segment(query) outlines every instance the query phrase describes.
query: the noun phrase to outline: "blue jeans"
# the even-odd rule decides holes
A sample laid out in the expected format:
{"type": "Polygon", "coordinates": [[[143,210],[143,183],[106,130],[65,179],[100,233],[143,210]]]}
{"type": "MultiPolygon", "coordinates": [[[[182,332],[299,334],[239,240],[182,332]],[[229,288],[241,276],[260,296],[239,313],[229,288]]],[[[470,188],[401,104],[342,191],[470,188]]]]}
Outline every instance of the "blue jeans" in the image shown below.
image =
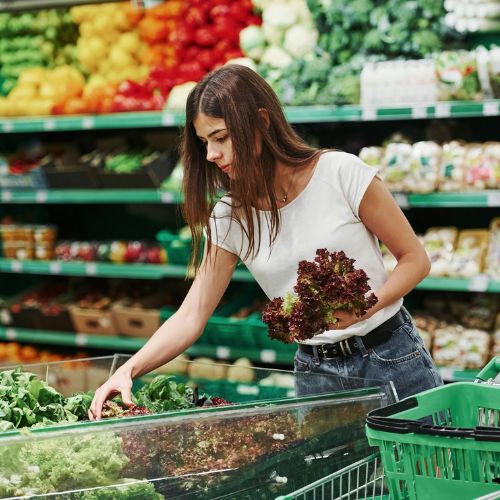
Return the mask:
{"type": "Polygon", "coordinates": [[[314,355],[298,350],[295,356],[294,365],[297,395],[333,392],[355,389],[365,385],[371,386],[375,385],[374,380],[393,383],[398,398],[402,399],[417,393],[442,385],[443,382],[433,363],[432,359],[421,338],[407,310],[402,308],[405,319],[404,323],[398,327],[387,341],[368,349],[364,348],[363,337],[356,337],[359,348],[352,355],[324,360],[314,355]],[[301,376],[302,373],[307,374],[320,374],[335,375],[332,377],[312,377],[307,375],[301,376]]]}

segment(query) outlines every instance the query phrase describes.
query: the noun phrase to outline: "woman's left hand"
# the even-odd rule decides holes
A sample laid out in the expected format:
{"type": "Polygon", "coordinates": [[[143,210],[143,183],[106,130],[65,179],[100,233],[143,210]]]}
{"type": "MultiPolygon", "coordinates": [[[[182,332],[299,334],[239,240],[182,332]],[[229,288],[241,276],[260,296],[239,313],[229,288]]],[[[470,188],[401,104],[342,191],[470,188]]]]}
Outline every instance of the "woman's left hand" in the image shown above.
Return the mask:
{"type": "Polygon", "coordinates": [[[341,330],[345,329],[354,324],[364,319],[365,319],[366,315],[362,317],[358,317],[353,313],[346,311],[342,310],[338,310],[333,314],[338,321],[335,323],[328,324],[328,328],[332,330],[341,330]]]}

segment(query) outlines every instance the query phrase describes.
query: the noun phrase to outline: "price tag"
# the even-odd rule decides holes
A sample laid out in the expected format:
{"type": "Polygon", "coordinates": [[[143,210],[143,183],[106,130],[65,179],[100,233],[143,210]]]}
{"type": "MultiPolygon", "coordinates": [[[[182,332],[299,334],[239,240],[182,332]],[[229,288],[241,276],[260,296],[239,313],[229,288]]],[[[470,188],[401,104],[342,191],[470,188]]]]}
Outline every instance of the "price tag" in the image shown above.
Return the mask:
{"type": "Polygon", "coordinates": [[[287,397],[296,397],[296,393],[294,389],[289,389],[287,392],[287,397]]]}
{"type": "Polygon", "coordinates": [[[43,129],[46,131],[51,131],[55,130],[56,126],[56,121],[52,119],[48,119],[50,120],[46,120],[43,124],[43,129]]]}
{"type": "Polygon", "coordinates": [[[252,395],[257,396],[259,393],[259,387],[256,385],[252,385],[254,386],[248,385],[238,384],[236,388],[236,390],[239,394],[246,395],[252,395]]]}
{"type": "Polygon", "coordinates": [[[491,102],[484,102],[483,105],[483,115],[486,116],[495,116],[499,114],[499,109],[498,102],[493,102],[489,101],[491,102]]]}
{"type": "Polygon", "coordinates": [[[79,333],[75,335],[75,344],[80,347],[85,346],[88,344],[88,339],[87,335],[79,333]]]}
{"type": "Polygon", "coordinates": [[[7,325],[11,323],[12,322],[12,318],[10,313],[8,309],[4,309],[0,310],[0,321],[2,324],[7,325]]]}
{"type": "Polygon", "coordinates": [[[2,191],[1,196],[2,201],[5,202],[11,202],[13,198],[13,193],[10,191],[2,191]]]}
{"type": "Polygon", "coordinates": [[[219,359],[228,359],[230,356],[230,350],[228,347],[222,346],[218,346],[216,349],[216,357],[219,359]]]}
{"type": "Polygon", "coordinates": [[[36,199],[37,203],[46,203],[48,199],[48,192],[46,191],[37,191],[36,194],[36,199]]]}
{"type": "Polygon", "coordinates": [[[18,261],[19,260],[14,260],[11,264],[11,271],[16,272],[20,272],[23,270],[23,266],[22,262],[18,261]]]}
{"type": "Polygon", "coordinates": [[[85,267],[85,274],[89,276],[94,276],[97,274],[98,270],[97,264],[95,263],[87,263],[85,267]]]}
{"type": "Polygon", "coordinates": [[[61,272],[61,264],[58,262],[52,262],[49,264],[49,268],[50,274],[60,274],[61,272]]]}
{"type": "Polygon", "coordinates": [[[427,118],[427,107],[423,105],[412,106],[412,117],[415,119],[420,119],[427,118]]]}
{"type": "Polygon", "coordinates": [[[173,114],[169,113],[163,113],[162,116],[162,125],[165,126],[169,127],[174,125],[175,123],[175,119],[173,114]]]}
{"type": "Polygon", "coordinates": [[[260,358],[262,362],[267,363],[274,363],[276,360],[276,352],[273,350],[265,349],[260,352],[260,358]]]}
{"type": "Polygon", "coordinates": [[[162,192],[161,195],[161,201],[164,203],[172,203],[174,200],[174,196],[172,192],[162,192]]]}
{"type": "Polygon", "coordinates": [[[405,193],[394,193],[394,198],[398,205],[402,208],[409,208],[409,204],[408,197],[405,193]]]}
{"type": "Polygon", "coordinates": [[[488,289],[489,282],[489,278],[487,275],[483,274],[478,274],[470,279],[468,287],[469,291],[484,292],[488,289]]]}
{"type": "Polygon", "coordinates": [[[17,337],[17,332],[15,329],[11,328],[7,328],[6,331],[6,338],[9,340],[15,340],[17,337]]]}
{"type": "Polygon", "coordinates": [[[88,130],[94,128],[94,119],[91,117],[86,117],[82,119],[82,129],[88,130]]]}
{"type": "Polygon", "coordinates": [[[438,118],[446,118],[451,116],[451,107],[449,103],[436,103],[435,108],[435,116],[438,118]]]}
{"type": "Polygon", "coordinates": [[[377,108],[370,106],[363,106],[362,109],[362,119],[366,121],[373,121],[377,119],[377,108]]]}
{"type": "Polygon", "coordinates": [[[487,194],[487,206],[490,207],[500,207],[500,190],[496,191],[494,191],[487,194]]]}
{"type": "Polygon", "coordinates": [[[2,130],[5,132],[12,132],[14,128],[13,123],[7,121],[2,124],[2,130]]]}
{"type": "Polygon", "coordinates": [[[453,381],[454,379],[454,370],[450,368],[444,367],[443,367],[439,369],[440,374],[443,379],[447,381],[453,381]]]}

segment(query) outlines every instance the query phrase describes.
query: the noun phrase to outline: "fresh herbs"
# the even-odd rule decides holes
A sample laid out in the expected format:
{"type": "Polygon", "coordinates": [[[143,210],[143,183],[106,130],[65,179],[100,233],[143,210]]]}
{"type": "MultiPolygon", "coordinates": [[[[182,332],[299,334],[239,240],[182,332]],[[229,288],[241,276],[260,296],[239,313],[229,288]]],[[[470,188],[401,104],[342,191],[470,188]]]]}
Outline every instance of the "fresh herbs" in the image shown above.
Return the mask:
{"type": "Polygon", "coordinates": [[[269,327],[269,336],[287,343],[311,338],[336,322],[335,312],[340,310],[353,313],[360,317],[364,315],[366,311],[377,303],[377,299],[373,293],[367,296],[370,289],[367,275],[363,270],[353,268],[355,260],[347,257],[344,252],[330,252],[325,249],[318,249],[315,258],[312,262],[304,260],[299,263],[297,280],[294,290],[295,294],[288,294],[274,299],[268,304],[263,312],[262,319],[269,327]]]}

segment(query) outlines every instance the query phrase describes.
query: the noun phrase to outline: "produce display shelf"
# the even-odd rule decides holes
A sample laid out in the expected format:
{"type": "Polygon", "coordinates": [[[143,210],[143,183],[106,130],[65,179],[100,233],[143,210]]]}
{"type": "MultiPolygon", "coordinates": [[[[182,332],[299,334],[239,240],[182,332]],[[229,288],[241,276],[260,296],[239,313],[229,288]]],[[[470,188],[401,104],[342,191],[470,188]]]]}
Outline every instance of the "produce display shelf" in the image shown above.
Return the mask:
{"type": "MultiPolygon", "coordinates": [[[[146,343],[147,339],[119,336],[94,335],[82,333],[47,331],[5,327],[0,327],[0,341],[13,341],[40,344],[46,344],[87,348],[107,349],[117,351],[137,351],[146,343]]],[[[204,356],[224,360],[235,359],[245,357],[254,362],[272,363],[293,364],[293,356],[290,352],[266,349],[262,350],[246,348],[242,347],[238,348],[222,346],[208,346],[195,344],[186,351],[190,356],[204,356]]]]}
{"type": "Polygon", "coordinates": [[[0,191],[0,199],[2,203],[17,203],[56,204],[60,203],[69,204],[132,203],[162,203],[166,204],[171,203],[177,204],[182,202],[182,193],[173,191],[165,191],[149,189],[80,189],[34,190],[22,189],[14,190],[4,189],[0,191]]]}
{"type": "MultiPolygon", "coordinates": [[[[97,4],[116,1],[116,0],[37,0],[5,0],[0,2],[0,12],[17,12],[29,10],[34,10],[56,8],[68,8],[72,6],[88,4],[97,4]]],[[[119,1],[126,1],[124,0],[117,0],[119,1]]]]}
{"type": "MultiPolygon", "coordinates": [[[[0,202],[5,203],[69,204],[130,203],[148,203],[179,204],[183,202],[183,196],[181,192],[146,189],[59,189],[55,190],[45,189],[36,190],[20,189],[13,190],[3,188],[0,192],[0,202]]],[[[479,192],[439,192],[424,194],[400,193],[392,193],[401,208],[421,208],[426,207],[430,208],[451,207],[500,207],[500,190],[488,190],[479,192]]]]}
{"type": "Polygon", "coordinates": [[[429,277],[425,278],[422,282],[418,284],[416,288],[422,290],[447,291],[470,292],[485,292],[496,293],[500,292],[500,281],[491,279],[487,275],[481,274],[470,278],[429,277]]]}
{"type": "MultiPolygon", "coordinates": [[[[365,121],[440,118],[498,116],[500,112],[500,100],[489,100],[480,102],[466,101],[443,102],[397,106],[362,106],[358,105],[342,106],[291,106],[285,108],[285,114],[291,123],[311,123],[349,121],[365,121]]],[[[119,113],[104,115],[86,115],[4,118],[0,118],[0,130],[13,133],[22,132],[64,131],[99,129],[115,129],[182,126],[185,120],[184,111],[155,111],[151,112],[137,112],[119,113]]],[[[13,3],[4,1],[0,4],[13,3]]]]}
{"type": "Polygon", "coordinates": [[[444,381],[474,381],[480,369],[461,369],[450,367],[443,367],[437,367],[437,369],[444,381]]]}

